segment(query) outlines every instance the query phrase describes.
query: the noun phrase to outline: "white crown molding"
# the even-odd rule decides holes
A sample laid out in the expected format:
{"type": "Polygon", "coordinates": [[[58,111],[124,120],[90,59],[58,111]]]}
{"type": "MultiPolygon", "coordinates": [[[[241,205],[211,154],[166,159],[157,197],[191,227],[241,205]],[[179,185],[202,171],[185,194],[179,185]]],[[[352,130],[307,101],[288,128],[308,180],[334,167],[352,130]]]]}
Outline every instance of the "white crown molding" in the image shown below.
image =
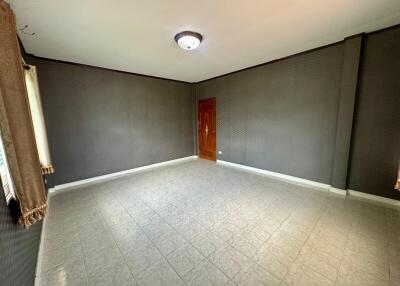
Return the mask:
{"type": "Polygon", "coordinates": [[[221,160],[217,160],[217,163],[223,165],[231,167],[240,169],[245,171],[262,175],[268,177],[276,179],[282,181],[298,185],[318,190],[326,191],[330,191],[331,186],[327,184],[317,182],[305,179],[292,176],[266,170],[247,166],[239,164],[229,162],[221,160]]]}
{"type": "Polygon", "coordinates": [[[384,197],[374,195],[357,191],[351,190],[349,188],[348,192],[350,197],[353,197],[354,199],[358,199],[374,203],[379,205],[383,205],[392,208],[400,208],[400,201],[384,197]]]}
{"type": "Polygon", "coordinates": [[[176,164],[182,163],[188,161],[197,159],[198,158],[197,154],[192,156],[176,159],[162,162],[144,166],[126,170],[86,179],[68,183],[62,184],[49,189],[49,195],[54,195],[54,194],[79,188],[81,187],[99,183],[114,179],[125,176],[141,172],[166,166],[176,164]]]}

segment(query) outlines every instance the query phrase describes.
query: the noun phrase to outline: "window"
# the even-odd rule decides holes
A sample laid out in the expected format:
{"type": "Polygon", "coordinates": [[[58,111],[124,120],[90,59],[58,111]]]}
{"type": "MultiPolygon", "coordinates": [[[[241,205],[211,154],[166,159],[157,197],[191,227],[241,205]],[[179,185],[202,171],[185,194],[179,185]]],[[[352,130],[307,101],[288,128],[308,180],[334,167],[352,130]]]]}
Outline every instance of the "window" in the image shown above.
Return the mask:
{"type": "Polygon", "coordinates": [[[0,174],[2,186],[2,188],[5,194],[7,203],[9,203],[9,202],[11,198],[15,198],[14,188],[8,165],[3,142],[2,137],[0,131],[0,174]]]}
{"type": "Polygon", "coordinates": [[[29,103],[33,125],[34,132],[38,153],[43,175],[50,174],[54,172],[50,157],[45,124],[42,108],[40,95],[37,76],[36,67],[30,65],[25,67],[25,78],[29,103]]]}

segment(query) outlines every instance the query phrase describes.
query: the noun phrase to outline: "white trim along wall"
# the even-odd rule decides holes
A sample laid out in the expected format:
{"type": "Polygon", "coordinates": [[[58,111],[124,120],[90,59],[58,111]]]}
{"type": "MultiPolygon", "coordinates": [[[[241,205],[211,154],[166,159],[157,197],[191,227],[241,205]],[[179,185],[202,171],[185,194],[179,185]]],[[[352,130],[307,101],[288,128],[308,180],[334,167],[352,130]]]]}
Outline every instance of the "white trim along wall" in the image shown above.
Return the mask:
{"type": "Polygon", "coordinates": [[[197,159],[198,158],[197,154],[192,156],[176,159],[162,162],[144,166],[126,170],[86,179],[68,183],[62,184],[49,189],[49,194],[51,195],[62,192],[90,185],[95,184],[114,179],[132,174],[141,172],[162,167],[170,165],[182,163],[188,161],[197,159]]]}
{"type": "MultiPolygon", "coordinates": [[[[217,164],[261,175],[278,180],[318,190],[328,192],[345,197],[348,196],[355,199],[366,200],[373,203],[393,207],[400,208],[400,201],[378,196],[351,190],[344,190],[332,187],[330,185],[313,181],[292,176],[266,170],[229,162],[221,160],[217,160],[217,164]]],[[[158,163],[144,166],[123,171],[104,175],[87,179],[59,185],[49,189],[49,194],[52,195],[62,192],[114,179],[124,176],[145,171],[170,165],[198,159],[197,154],[192,156],[172,160],[158,163]]]]}
{"type": "Polygon", "coordinates": [[[286,182],[294,184],[311,188],[317,190],[326,191],[338,195],[345,197],[347,196],[353,199],[357,199],[366,201],[385,206],[390,207],[400,208],[400,201],[370,194],[356,191],[352,190],[344,190],[332,187],[330,185],[317,182],[296,177],[274,172],[229,162],[221,160],[217,160],[217,163],[223,165],[230,167],[239,169],[245,171],[254,173],[272,178],[286,182]]]}

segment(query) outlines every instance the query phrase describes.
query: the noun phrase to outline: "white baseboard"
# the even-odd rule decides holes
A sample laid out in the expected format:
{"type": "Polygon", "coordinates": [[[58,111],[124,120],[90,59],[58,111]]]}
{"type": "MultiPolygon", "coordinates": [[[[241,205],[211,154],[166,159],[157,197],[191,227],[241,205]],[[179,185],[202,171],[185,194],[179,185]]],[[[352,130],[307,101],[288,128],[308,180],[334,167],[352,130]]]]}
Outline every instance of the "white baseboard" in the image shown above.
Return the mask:
{"type": "Polygon", "coordinates": [[[350,197],[354,197],[355,198],[364,200],[375,203],[375,204],[384,205],[393,208],[400,208],[400,201],[370,194],[356,191],[352,190],[349,189],[348,192],[350,197]]]}
{"type": "MultiPolygon", "coordinates": [[[[42,227],[40,236],[38,252],[37,256],[34,281],[34,286],[39,286],[40,284],[40,275],[42,271],[41,269],[42,261],[43,246],[44,240],[45,230],[46,226],[47,216],[45,216],[42,223],[42,227]]],[[[48,195],[46,200],[47,202],[48,210],[49,212],[49,204],[50,200],[48,195]]]]}
{"type": "Polygon", "coordinates": [[[337,188],[331,187],[330,187],[329,191],[335,194],[345,196],[348,194],[347,191],[347,190],[337,188]]]}
{"type": "Polygon", "coordinates": [[[217,160],[217,163],[223,165],[262,175],[279,180],[290,183],[311,188],[317,190],[328,191],[336,195],[340,195],[340,196],[360,199],[376,204],[383,205],[387,207],[396,208],[400,208],[400,201],[383,197],[378,196],[356,191],[352,190],[346,190],[335,188],[327,184],[317,182],[296,177],[274,172],[229,162],[221,160],[217,160]]]}
{"type": "Polygon", "coordinates": [[[239,164],[229,162],[221,160],[217,160],[217,163],[223,165],[231,167],[236,168],[249,172],[255,173],[282,181],[298,185],[307,187],[318,190],[326,191],[330,191],[331,186],[330,185],[313,181],[292,176],[266,170],[247,166],[239,164]]]}
{"type": "Polygon", "coordinates": [[[162,162],[144,166],[122,171],[108,174],[78,181],[62,184],[49,189],[49,195],[53,195],[61,192],[79,188],[81,187],[99,183],[114,179],[125,176],[141,172],[166,166],[181,163],[188,161],[197,159],[198,158],[197,154],[192,156],[176,159],[162,162]]]}
{"type": "MultiPolygon", "coordinates": [[[[330,185],[309,180],[292,176],[266,170],[229,162],[221,160],[217,160],[217,164],[223,165],[243,170],[249,172],[258,174],[286,182],[318,190],[327,191],[338,195],[354,197],[368,200],[373,202],[390,206],[400,207],[400,201],[378,196],[351,190],[345,190],[332,187],[330,185]]],[[[59,185],[49,189],[49,195],[53,195],[61,192],[79,188],[85,186],[111,180],[120,177],[153,169],[174,164],[182,163],[186,161],[197,159],[197,154],[192,156],[186,157],[168,161],[153,164],[100,176],[87,179],[59,185]]]]}

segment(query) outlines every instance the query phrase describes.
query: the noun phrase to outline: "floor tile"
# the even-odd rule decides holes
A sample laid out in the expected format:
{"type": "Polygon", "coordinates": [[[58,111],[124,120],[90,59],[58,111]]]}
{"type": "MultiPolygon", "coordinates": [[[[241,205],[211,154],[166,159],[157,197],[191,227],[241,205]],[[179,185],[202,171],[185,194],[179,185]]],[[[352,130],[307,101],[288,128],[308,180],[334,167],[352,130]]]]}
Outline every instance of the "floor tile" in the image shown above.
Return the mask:
{"type": "Polygon", "coordinates": [[[213,232],[209,232],[202,235],[199,235],[195,237],[191,240],[192,245],[206,257],[210,255],[216,251],[224,248],[228,245],[227,244],[215,234],[213,232]]]}
{"type": "Polygon", "coordinates": [[[250,267],[245,271],[236,274],[233,278],[234,283],[239,286],[272,286],[276,285],[277,286],[281,284],[281,281],[268,272],[266,269],[255,263],[252,263],[250,267]]]}
{"type": "Polygon", "coordinates": [[[226,275],[231,279],[240,272],[245,272],[251,264],[250,260],[241,253],[231,246],[227,246],[226,248],[219,250],[211,255],[208,259],[226,275]]]}
{"type": "Polygon", "coordinates": [[[232,246],[238,250],[243,254],[252,259],[255,259],[256,255],[257,255],[264,244],[264,241],[260,240],[257,235],[257,234],[252,231],[246,230],[234,237],[231,243],[232,246]]]}
{"type": "Polygon", "coordinates": [[[162,286],[177,285],[175,286],[186,285],[183,281],[169,264],[165,261],[161,261],[155,264],[154,264],[148,268],[136,275],[135,278],[139,286],[140,285],[153,286],[153,285],[162,286]]]}
{"type": "Polygon", "coordinates": [[[192,270],[206,258],[202,254],[189,244],[186,244],[186,246],[168,255],[167,258],[168,261],[178,274],[182,277],[192,270]]]}
{"type": "Polygon", "coordinates": [[[307,266],[303,264],[303,265],[299,266],[299,268],[294,274],[287,277],[285,277],[285,283],[290,286],[329,286],[334,285],[335,282],[330,280],[324,276],[318,273],[311,269],[307,266]]]}
{"type": "Polygon", "coordinates": [[[136,286],[137,284],[132,275],[129,269],[125,263],[121,261],[111,265],[105,269],[98,271],[89,277],[89,285],[98,286],[136,286]]]}
{"type": "Polygon", "coordinates": [[[386,286],[390,285],[388,280],[385,281],[380,279],[367,271],[362,270],[350,265],[342,265],[339,272],[336,283],[337,286],[350,286],[354,285],[373,286],[386,286]]]}
{"type": "Polygon", "coordinates": [[[68,248],[80,248],[80,242],[79,235],[80,234],[75,231],[73,231],[68,233],[62,234],[53,234],[55,235],[47,234],[45,231],[43,235],[44,242],[42,252],[46,253],[50,251],[56,251],[57,249],[68,248]]]}
{"type": "Polygon", "coordinates": [[[85,254],[89,253],[94,250],[98,249],[107,248],[111,248],[116,246],[115,242],[111,235],[108,231],[104,230],[102,232],[96,233],[89,237],[85,238],[81,238],[81,244],[83,253],[85,254]]]}
{"type": "Polygon", "coordinates": [[[131,230],[126,232],[122,235],[119,236],[115,235],[114,238],[115,241],[122,253],[126,253],[130,252],[134,250],[146,248],[150,246],[151,242],[142,230],[138,229],[134,229],[136,230],[131,230]]]}
{"type": "Polygon", "coordinates": [[[163,255],[166,256],[175,252],[184,247],[186,243],[187,243],[183,237],[174,230],[171,230],[158,237],[153,240],[154,244],[163,255]]]}
{"type": "Polygon", "coordinates": [[[81,286],[88,285],[88,279],[86,274],[85,267],[83,261],[79,261],[81,262],[77,262],[70,264],[63,264],[56,267],[51,271],[41,275],[39,279],[41,286],[52,286],[56,285],[65,286],[81,286]]]}
{"type": "Polygon", "coordinates": [[[40,268],[42,272],[47,272],[58,266],[62,265],[66,265],[75,264],[83,261],[83,256],[81,248],[79,244],[75,244],[71,246],[66,248],[57,248],[43,253],[41,260],[41,266],[40,268]]]}
{"type": "Polygon", "coordinates": [[[144,226],[143,225],[143,229],[147,236],[152,240],[153,240],[166,233],[172,230],[172,229],[166,222],[161,219],[157,219],[159,220],[153,221],[151,223],[144,226]]]}
{"type": "Polygon", "coordinates": [[[184,279],[187,283],[187,285],[192,286],[202,286],[206,285],[213,286],[218,286],[227,284],[230,280],[215,266],[207,260],[203,260],[196,268],[192,270],[185,275],[184,279]]]}
{"type": "Polygon", "coordinates": [[[162,255],[156,247],[150,245],[150,247],[143,249],[133,251],[126,254],[125,257],[127,263],[130,269],[134,276],[135,276],[144,271],[145,271],[155,264],[161,263],[165,260],[162,255]]]}
{"type": "Polygon", "coordinates": [[[365,202],[340,198],[321,192],[224,167],[207,161],[198,160],[141,173],[50,197],[49,213],[44,228],[40,285],[244,285],[334,285],[339,286],[362,285],[400,285],[400,211],[369,204],[365,202]]]}
{"type": "Polygon", "coordinates": [[[114,268],[115,264],[123,262],[123,258],[117,247],[113,245],[113,247],[106,248],[94,249],[87,253],[84,257],[86,269],[88,276],[92,277],[96,275],[101,272],[107,271],[114,268]]]}
{"type": "Polygon", "coordinates": [[[279,251],[274,252],[270,251],[267,247],[265,251],[261,251],[261,252],[258,256],[256,262],[258,263],[265,268],[276,277],[279,279],[283,279],[289,271],[293,263],[293,260],[282,253],[277,252],[279,251]]]}

